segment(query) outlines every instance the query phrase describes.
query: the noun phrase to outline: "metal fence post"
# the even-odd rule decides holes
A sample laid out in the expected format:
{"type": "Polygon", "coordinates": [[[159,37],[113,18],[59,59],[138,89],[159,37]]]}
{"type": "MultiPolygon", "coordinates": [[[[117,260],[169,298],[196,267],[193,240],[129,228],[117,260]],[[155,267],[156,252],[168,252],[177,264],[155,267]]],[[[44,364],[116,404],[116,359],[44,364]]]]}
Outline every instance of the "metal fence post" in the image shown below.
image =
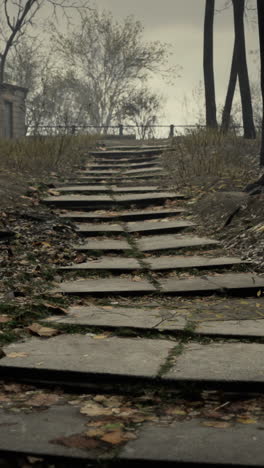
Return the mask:
{"type": "Polygon", "coordinates": [[[123,136],[123,125],[121,124],[119,124],[118,128],[119,126],[119,136],[123,136]]]}
{"type": "Polygon", "coordinates": [[[175,128],[173,124],[170,125],[169,138],[173,138],[174,136],[174,128],[175,128]]]}

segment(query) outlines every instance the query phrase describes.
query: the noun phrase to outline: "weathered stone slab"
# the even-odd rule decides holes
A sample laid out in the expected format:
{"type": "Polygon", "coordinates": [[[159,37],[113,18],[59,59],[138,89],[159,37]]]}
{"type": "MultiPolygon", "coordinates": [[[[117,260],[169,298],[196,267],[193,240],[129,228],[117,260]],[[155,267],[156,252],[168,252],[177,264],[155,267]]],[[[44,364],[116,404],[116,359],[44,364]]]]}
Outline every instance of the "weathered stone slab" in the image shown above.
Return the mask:
{"type": "Polygon", "coordinates": [[[221,466],[232,467],[230,466],[260,467],[264,465],[264,453],[263,449],[264,437],[263,424],[233,424],[226,428],[209,427],[204,424],[209,420],[194,419],[187,421],[179,421],[167,427],[164,424],[160,425],[145,425],[136,440],[130,442],[123,447],[119,456],[124,464],[128,461],[133,461],[137,466],[137,461],[143,465],[164,463],[164,465],[171,464],[174,466],[207,466],[221,466]]]}
{"type": "Polygon", "coordinates": [[[170,200],[183,199],[184,195],[179,193],[171,192],[162,192],[158,193],[148,193],[140,194],[118,195],[114,195],[114,201],[122,205],[136,203],[148,204],[165,201],[165,200],[170,199],[170,200]]]}
{"type": "Polygon", "coordinates": [[[124,158],[124,156],[128,157],[129,156],[138,156],[143,155],[141,156],[148,155],[158,155],[162,153],[163,152],[163,148],[141,148],[143,149],[123,150],[125,149],[117,150],[96,151],[89,152],[91,153],[90,154],[97,157],[101,157],[105,158],[105,157],[109,156],[117,158],[119,157],[124,158]]]}
{"type": "Polygon", "coordinates": [[[114,224],[100,223],[102,224],[93,223],[87,224],[89,223],[82,223],[77,225],[77,232],[81,234],[92,235],[98,234],[117,233],[124,233],[124,228],[119,224],[114,224]]]}
{"type": "Polygon", "coordinates": [[[187,221],[177,221],[170,221],[162,222],[164,221],[154,222],[147,222],[143,221],[139,222],[131,222],[127,223],[127,231],[131,233],[137,232],[141,233],[154,232],[173,232],[192,227],[196,226],[194,223],[187,221]]]}
{"type": "Polygon", "coordinates": [[[80,448],[67,447],[57,443],[52,443],[52,441],[62,437],[66,437],[87,431],[87,420],[84,416],[80,414],[80,409],[65,403],[64,405],[54,405],[44,410],[38,411],[21,410],[14,412],[0,408],[0,417],[2,429],[0,432],[0,451],[2,452],[31,454],[39,457],[46,456],[74,457],[89,460],[95,460],[98,456],[98,450],[84,450],[80,448]]]}
{"type": "Polygon", "coordinates": [[[48,205],[52,205],[62,207],[83,207],[81,206],[90,207],[102,207],[100,208],[112,206],[114,203],[112,199],[109,195],[102,195],[98,196],[94,195],[62,195],[60,196],[54,196],[48,197],[42,200],[42,202],[48,205]]]}
{"type": "Polygon", "coordinates": [[[106,306],[98,306],[80,307],[76,306],[70,308],[66,316],[50,317],[47,321],[47,319],[42,322],[52,322],[64,324],[72,324],[88,326],[122,327],[152,329],[158,328],[160,330],[183,330],[186,325],[187,321],[183,316],[175,316],[175,312],[171,311],[163,310],[157,307],[150,308],[106,306]],[[175,317],[171,321],[166,321],[165,317],[169,317],[171,315],[175,317]]]}
{"type": "Polygon", "coordinates": [[[195,329],[195,333],[203,335],[208,335],[219,336],[224,335],[228,336],[257,337],[264,337],[264,319],[257,319],[255,320],[240,320],[210,321],[198,323],[197,327],[195,329]]]}
{"type": "Polygon", "coordinates": [[[94,163],[88,164],[84,167],[89,170],[92,169],[106,170],[125,169],[123,170],[129,169],[133,169],[148,168],[158,166],[160,163],[160,161],[156,159],[156,160],[140,162],[134,162],[134,160],[130,162],[129,160],[120,162],[112,163],[108,162],[103,164],[103,160],[97,163],[94,163]]]}
{"type": "Polygon", "coordinates": [[[255,290],[257,291],[264,287],[264,277],[257,275],[253,273],[231,273],[223,275],[218,275],[207,277],[208,280],[214,284],[221,287],[222,289],[233,290],[255,290]]]}
{"type": "Polygon", "coordinates": [[[165,361],[169,351],[175,346],[175,342],[167,340],[135,339],[113,337],[101,339],[96,339],[96,335],[92,336],[73,334],[66,334],[45,340],[34,338],[22,343],[13,343],[3,349],[7,356],[0,360],[0,368],[3,373],[8,369],[16,373],[29,371],[32,379],[37,378],[39,369],[49,371],[48,378],[52,380],[52,370],[62,374],[63,379],[66,373],[73,375],[77,373],[83,375],[83,382],[91,381],[92,377],[108,376],[112,379],[114,376],[156,378],[160,367],[165,361]],[[18,353],[22,357],[12,358],[13,353],[18,353]]]}
{"type": "Polygon", "coordinates": [[[101,257],[97,260],[87,261],[89,262],[75,264],[63,267],[60,267],[60,270],[64,270],[68,271],[73,270],[87,270],[94,271],[98,270],[121,271],[129,271],[138,270],[142,269],[140,263],[136,259],[128,257],[129,258],[119,257],[101,257]]]}
{"type": "Polygon", "coordinates": [[[183,353],[175,358],[175,362],[170,369],[163,377],[163,379],[171,379],[177,381],[182,380],[187,381],[206,382],[231,382],[260,383],[264,382],[263,354],[264,350],[264,344],[236,342],[231,343],[225,342],[221,343],[220,342],[208,344],[190,343],[185,345],[183,353]]]}
{"type": "Polygon", "coordinates": [[[156,291],[156,289],[148,280],[135,281],[131,278],[110,278],[94,280],[81,279],[77,281],[72,281],[60,283],[58,289],[61,292],[66,294],[87,295],[101,296],[113,294],[128,295],[136,295],[152,293],[156,291]]]}
{"type": "Polygon", "coordinates": [[[162,270],[178,269],[199,268],[212,268],[233,266],[234,265],[243,263],[239,258],[233,257],[217,257],[195,256],[162,256],[153,258],[149,257],[146,260],[151,270],[155,271],[162,270]]]}
{"type": "Polygon", "coordinates": [[[214,284],[205,279],[197,277],[187,279],[168,279],[160,281],[161,289],[163,293],[180,294],[193,294],[207,292],[216,292],[222,289],[221,287],[214,284]]]}
{"type": "Polygon", "coordinates": [[[151,251],[155,251],[170,249],[191,248],[207,246],[219,245],[219,242],[208,238],[199,237],[191,236],[182,236],[176,235],[169,234],[171,235],[163,235],[148,237],[146,239],[142,238],[136,242],[139,250],[145,252],[151,251]]]}
{"type": "Polygon", "coordinates": [[[57,187],[55,191],[62,192],[82,193],[89,192],[96,192],[103,193],[108,192],[119,193],[123,193],[158,192],[164,190],[156,186],[137,186],[117,187],[113,186],[113,187],[109,186],[107,187],[103,185],[67,185],[69,186],[57,187]]]}
{"type": "Polygon", "coordinates": [[[73,247],[75,250],[84,251],[129,251],[131,250],[131,246],[129,245],[127,241],[123,240],[100,239],[98,240],[88,240],[86,243],[78,245],[74,245],[73,247]]]}
{"type": "Polygon", "coordinates": [[[143,210],[123,211],[119,211],[115,213],[106,211],[107,212],[97,212],[95,211],[91,213],[87,212],[69,211],[61,214],[60,217],[77,221],[93,220],[97,219],[106,220],[114,220],[121,219],[119,220],[129,221],[131,220],[167,218],[167,217],[180,215],[187,212],[182,208],[170,209],[149,210],[147,209],[143,210]]]}
{"type": "Polygon", "coordinates": [[[147,173],[163,172],[164,169],[161,167],[154,167],[152,168],[148,168],[136,169],[132,169],[126,170],[124,171],[124,175],[131,174],[136,174],[147,173]]]}

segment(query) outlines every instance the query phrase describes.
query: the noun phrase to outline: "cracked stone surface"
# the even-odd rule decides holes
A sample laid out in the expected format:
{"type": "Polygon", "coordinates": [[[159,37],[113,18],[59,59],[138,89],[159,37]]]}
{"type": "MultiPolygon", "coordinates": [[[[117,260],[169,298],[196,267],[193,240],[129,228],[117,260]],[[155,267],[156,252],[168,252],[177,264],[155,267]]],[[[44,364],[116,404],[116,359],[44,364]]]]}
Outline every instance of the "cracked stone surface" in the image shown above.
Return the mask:
{"type": "Polygon", "coordinates": [[[146,260],[151,270],[155,271],[175,269],[194,268],[204,268],[224,266],[228,267],[234,265],[243,263],[239,258],[233,257],[217,257],[195,256],[190,256],[186,257],[182,256],[161,256],[157,258],[146,257],[146,260]]]}
{"type": "Polygon", "coordinates": [[[264,462],[264,453],[263,449],[264,437],[263,424],[253,424],[249,425],[239,424],[226,428],[217,428],[207,427],[202,425],[203,421],[197,419],[189,421],[180,421],[167,427],[164,425],[146,425],[141,431],[138,439],[130,442],[123,448],[119,456],[124,463],[128,460],[140,460],[143,465],[146,462],[162,462],[164,463],[173,462],[177,465],[182,463],[187,464],[201,464],[201,466],[213,466],[217,464],[225,466],[263,466],[264,462]]]}
{"type": "Polygon", "coordinates": [[[62,373],[69,372],[73,372],[83,373],[88,379],[91,374],[96,376],[103,375],[119,375],[133,377],[156,377],[169,352],[177,343],[173,341],[165,340],[156,340],[137,338],[122,338],[112,337],[98,340],[94,334],[94,337],[76,334],[67,334],[44,340],[36,338],[32,338],[23,343],[13,343],[3,349],[7,357],[0,359],[0,369],[4,372],[6,368],[26,370],[30,370],[32,378],[37,374],[37,370],[41,370],[58,371],[62,373]],[[22,357],[13,358],[8,356],[14,353],[22,353],[22,357]]]}
{"type": "Polygon", "coordinates": [[[142,307],[138,308],[134,307],[124,307],[98,306],[80,307],[76,306],[69,309],[67,316],[63,317],[52,317],[44,321],[66,324],[86,325],[114,327],[123,327],[149,329],[178,330],[183,330],[186,325],[187,321],[183,316],[178,316],[174,311],[165,311],[158,308],[146,308],[142,307]]]}
{"type": "Polygon", "coordinates": [[[264,381],[263,350],[263,344],[254,343],[232,342],[218,342],[209,344],[191,343],[185,345],[183,353],[175,358],[175,361],[170,370],[165,373],[163,377],[165,379],[194,381],[199,382],[204,382],[208,381],[215,382],[219,381],[259,383],[264,381]]]}

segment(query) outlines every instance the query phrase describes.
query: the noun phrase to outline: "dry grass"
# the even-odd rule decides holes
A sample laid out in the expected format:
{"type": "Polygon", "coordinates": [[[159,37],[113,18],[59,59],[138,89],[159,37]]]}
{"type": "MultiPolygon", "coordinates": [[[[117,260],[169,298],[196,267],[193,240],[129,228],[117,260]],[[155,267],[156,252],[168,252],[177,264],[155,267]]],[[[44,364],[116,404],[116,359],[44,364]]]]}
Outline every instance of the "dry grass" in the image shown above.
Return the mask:
{"type": "Polygon", "coordinates": [[[72,136],[58,135],[60,136],[40,137],[26,137],[15,140],[0,140],[0,171],[11,171],[12,173],[27,174],[34,176],[44,177],[48,175],[52,172],[59,172],[64,175],[70,172],[74,166],[79,164],[87,150],[95,145],[96,137],[88,136],[72,136]]]}
{"type": "Polygon", "coordinates": [[[66,177],[72,174],[76,167],[80,165],[88,151],[94,147],[96,142],[96,137],[92,136],[78,136],[58,135],[60,136],[36,137],[26,137],[14,140],[8,140],[4,139],[0,140],[0,208],[12,204],[19,202],[19,196],[25,193],[30,185],[36,185],[51,182],[51,175],[56,175],[60,177],[66,177]]]}
{"type": "Polygon", "coordinates": [[[204,184],[222,180],[228,180],[231,185],[242,187],[247,184],[250,180],[255,179],[258,173],[258,155],[260,144],[259,140],[246,140],[233,134],[225,135],[218,131],[203,129],[197,129],[189,132],[184,136],[175,137],[172,142],[172,149],[165,154],[164,161],[165,166],[169,174],[170,182],[177,187],[191,187],[204,184]]]}

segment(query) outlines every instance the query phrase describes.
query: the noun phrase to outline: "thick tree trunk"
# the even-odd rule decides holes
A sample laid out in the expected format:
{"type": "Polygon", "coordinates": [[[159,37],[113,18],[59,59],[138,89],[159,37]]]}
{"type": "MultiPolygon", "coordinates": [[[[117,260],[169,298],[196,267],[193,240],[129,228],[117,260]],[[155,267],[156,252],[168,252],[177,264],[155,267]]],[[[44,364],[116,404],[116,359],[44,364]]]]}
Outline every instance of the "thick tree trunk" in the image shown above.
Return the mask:
{"type": "Polygon", "coordinates": [[[262,102],[263,106],[262,119],[262,135],[260,155],[260,166],[264,168],[264,4],[263,0],[257,0],[258,20],[259,32],[260,52],[261,74],[261,80],[262,102]]]}
{"type": "Polygon", "coordinates": [[[236,46],[236,42],[234,41],[233,55],[229,81],[228,86],[225,103],[222,115],[222,119],[221,128],[223,132],[227,132],[229,128],[230,122],[231,112],[233,101],[236,86],[238,73],[237,75],[237,65],[236,46]]]}
{"type": "Polygon", "coordinates": [[[242,108],[242,112],[244,131],[244,138],[255,139],[256,135],[253,117],[253,113],[249,80],[246,56],[245,36],[244,27],[244,14],[245,0],[232,0],[233,2],[234,19],[235,35],[235,43],[237,58],[237,66],[240,90],[242,108]]]}
{"type": "Polygon", "coordinates": [[[214,79],[213,56],[213,32],[214,14],[215,0],[206,0],[205,8],[204,29],[204,41],[203,60],[204,76],[205,96],[206,118],[206,126],[212,128],[216,128],[217,126],[216,112],[215,89],[214,79]]]}

